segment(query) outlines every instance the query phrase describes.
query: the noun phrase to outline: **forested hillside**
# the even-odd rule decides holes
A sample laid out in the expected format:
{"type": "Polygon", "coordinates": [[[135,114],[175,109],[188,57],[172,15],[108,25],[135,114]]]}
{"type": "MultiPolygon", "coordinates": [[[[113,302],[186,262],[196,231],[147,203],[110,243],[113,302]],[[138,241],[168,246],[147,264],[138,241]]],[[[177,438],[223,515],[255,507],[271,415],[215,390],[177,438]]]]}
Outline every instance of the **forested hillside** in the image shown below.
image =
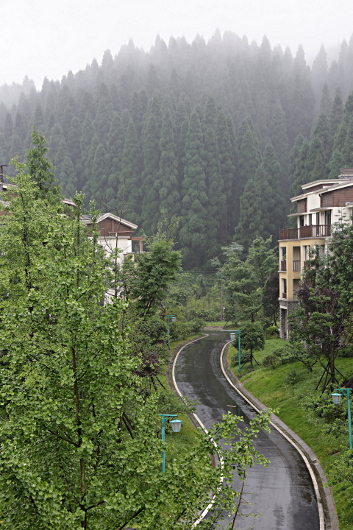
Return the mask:
{"type": "Polygon", "coordinates": [[[320,50],[311,68],[306,64],[304,51],[301,47],[293,57],[289,49],[273,48],[265,37],[260,46],[230,33],[217,33],[207,43],[199,36],[190,45],[183,39],[170,39],[168,45],[158,37],[149,54],[137,48],[131,42],[114,57],[107,50],[100,66],[96,60],[75,75],[71,72],[60,81],[45,81],[38,92],[27,78],[18,99],[19,85],[0,87],[0,162],[6,164],[16,154],[22,159],[31,142],[30,133],[35,126],[48,140],[49,153],[64,194],[69,198],[78,190],[84,190],[87,202],[93,197],[101,211],[111,211],[139,225],[139,229],[147,234],[154,233],[159,219],[176,215],[180,218],[177,240],[187,267],[207,268],[210,259],[220,254],[220,248],[234,239],[247,248],[255,235],[277,239],[278,228],[286,222],[289,195],[297,193],[302,182],[326,176],[337,177],[340,166],[353,164],[353,96],[348,97],[353,88],[353,39],[342,44],[338,60],[328,66],[324,47],[320,50]]]}

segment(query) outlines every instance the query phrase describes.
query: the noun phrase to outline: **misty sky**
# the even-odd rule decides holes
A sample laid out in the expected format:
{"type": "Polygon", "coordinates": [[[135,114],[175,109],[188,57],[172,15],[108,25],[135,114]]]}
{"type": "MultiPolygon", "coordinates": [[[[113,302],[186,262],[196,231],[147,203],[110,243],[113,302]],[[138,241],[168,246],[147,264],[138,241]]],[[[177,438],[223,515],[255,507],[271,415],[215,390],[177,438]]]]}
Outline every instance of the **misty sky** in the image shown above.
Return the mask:
{"type": "Polygon", "coordinates": [[[281,44],[284,49],[288,45],[295,55],[299,43],[303,44],[308,60],[317,53],[322,43],[327,48],[349,39],[353,31],[353,0],[167,0],[30,0],[3,0],[0,11],[1,29],[1,57],[0,84],[22,81],[25,75],[34,80],[39,89],[45,77],[60,80],[70,69],[75,73],[96,58],[100,64],[105,49],[110,49],[113,55],[132,38],[136,46],[149,50],[157,34],[168,43],[170,36],[178,37],[185,36],[190,43],[198,33],[208,40],[218,27],[222,33],[229,30],[241,36],[246,35],[250,41],[256,40],[260,45],[263,35],[267,35],[272,45],[281,44]]]}

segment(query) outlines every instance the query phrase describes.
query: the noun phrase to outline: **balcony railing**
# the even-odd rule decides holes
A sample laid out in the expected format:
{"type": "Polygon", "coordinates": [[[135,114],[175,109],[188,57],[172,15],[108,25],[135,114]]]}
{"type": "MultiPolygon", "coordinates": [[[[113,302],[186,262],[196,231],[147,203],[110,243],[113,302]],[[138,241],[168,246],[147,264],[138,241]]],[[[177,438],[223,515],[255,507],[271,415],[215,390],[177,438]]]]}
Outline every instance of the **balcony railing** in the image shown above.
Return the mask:
{"type": "Polygon", "coordinates": [[[280,265],[280,271],[285,272],[286,272],[286,260],[281,260],[280,265]]]}
{"type": "Polygon", "coordinates": [[[331,225],[312,225],[308,226],[302,226],[298,228],[290,228],[280,229],[279,240],[290,240],[311,238],[320,237],[322,238],[331,236],[331,225]]]}
{"type": "Polygon", "coordinates": [[[282,298],[286,299],[287,297],[287,293],[282,293],[282,298]]]}

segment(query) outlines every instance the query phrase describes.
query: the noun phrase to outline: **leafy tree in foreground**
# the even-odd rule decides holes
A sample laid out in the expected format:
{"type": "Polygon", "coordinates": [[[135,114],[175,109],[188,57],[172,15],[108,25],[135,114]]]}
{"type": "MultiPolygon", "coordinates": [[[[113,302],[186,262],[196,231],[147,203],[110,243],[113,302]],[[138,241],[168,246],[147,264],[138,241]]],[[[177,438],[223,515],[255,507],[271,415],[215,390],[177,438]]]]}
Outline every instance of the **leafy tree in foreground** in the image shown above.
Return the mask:
{"type": "Polygon", "coordinates": [[[34,128],[32,132],[32,137],[33,147],[27,151],[26,158],[27,162],[28,172],[32,177],[34,181],[38,186],[37,197],[48,201],[52,203],[59,202],[62,198],[59,187],[55,179],[53,171],[53,167],[50,161],[46,156],[48,150],[44,136],[41,134],[34,128]]]}
{"type": "MultiPolygon", "coordinates": [[[[211,432],[216,442],[237,436],[237,441],[224,453],[224,469],[211,467],[209,455],[215,450],[208,436],[200,434],[198,444],[169,460],[165,477],[160,471],[161,442],[158,435],[159,413],[168,411],[157,405],[156,395],[142,392],[144,381],[139,375],[140,358],[131,354],[129,343],[121,337],[118,324],[127,302],[117,298],[103,306],[102,301],[111,279],[111,264],[97,243],[96,213],[92,210],[93,230],[91,241],[86,237],[81,219],[82,197],[75,196],[77,206],[73,219],[58,214],[56,206],[37,198],[38,191],[23,165],[17,165],[17,196],[10,198],[9,214],[0,234],[0,257],[2,274],[0,279],[2,331],[0,377],[0,509],[3,529],[74,530],[121,530],[131,523],[145,530],[190,529],[200,510],[209,503],[209,491],[217,492],[221,474],[225,477],[225,487],[219,492],[217,504],[228,511],[235,510],[234,492],[227,485],[232,482],[234,468],[243,478],[249,465],[266,462],[250,443],[259,429],[266,426],[268,415],[258,415],[242,433],[237,425],[238,417],[231,415],[211,432]]],[[[209,528],[220,513],[217,509],[203,527],[209,528]]]]}

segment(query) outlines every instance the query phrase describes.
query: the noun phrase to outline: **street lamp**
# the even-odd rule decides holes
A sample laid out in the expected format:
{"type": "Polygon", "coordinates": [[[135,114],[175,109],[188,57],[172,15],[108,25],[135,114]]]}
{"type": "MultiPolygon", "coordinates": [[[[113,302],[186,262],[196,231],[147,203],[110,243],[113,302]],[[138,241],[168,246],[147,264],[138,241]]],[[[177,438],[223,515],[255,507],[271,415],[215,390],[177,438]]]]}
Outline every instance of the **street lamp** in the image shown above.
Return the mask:
{"type": "Polygon", "coordinates": [[[168,350],[170,350],[170,322],[176,322],[176,317],[173,315],[167,315],[167,320],[168,338],[168,350]]]}
{"type": "Polygon", "coordinates": [[[241,368],[241,330],[239,329],[237,330],[231,330],[230,332],[230,336],[231,340],[235,340],[236,334],[237,332],[238,336],[238,374],[240,374],[241,368]]]}
{"type": "Polygon", "coordinates": [[[331,392],[332,399],[334,404],[339,404],[341,403],[342,395],[345,395],[347,398],[348,422],[349,444],[350,449],[352,449],[353,448],[352,439],[352,430],[351,407],[351,389],[349,388],[340,388],[335,390],[332,394],[331,392]]]}
{"type": "Polygon", "coordinates": [[[182,420],[176,420],[178,419],[170,420],[170,418],[177,418],[177,414],[160,414],[161,418],[161,436],[163,444],[162,455],[162,461],[161,466],[163,474],[165,471],[166,464],[166,460],[164,448],[165,444],[165,426],[168,421],[169,421],[172,426],[172,431],[175,432],[180,432],[181,428],[182,420]]]}

